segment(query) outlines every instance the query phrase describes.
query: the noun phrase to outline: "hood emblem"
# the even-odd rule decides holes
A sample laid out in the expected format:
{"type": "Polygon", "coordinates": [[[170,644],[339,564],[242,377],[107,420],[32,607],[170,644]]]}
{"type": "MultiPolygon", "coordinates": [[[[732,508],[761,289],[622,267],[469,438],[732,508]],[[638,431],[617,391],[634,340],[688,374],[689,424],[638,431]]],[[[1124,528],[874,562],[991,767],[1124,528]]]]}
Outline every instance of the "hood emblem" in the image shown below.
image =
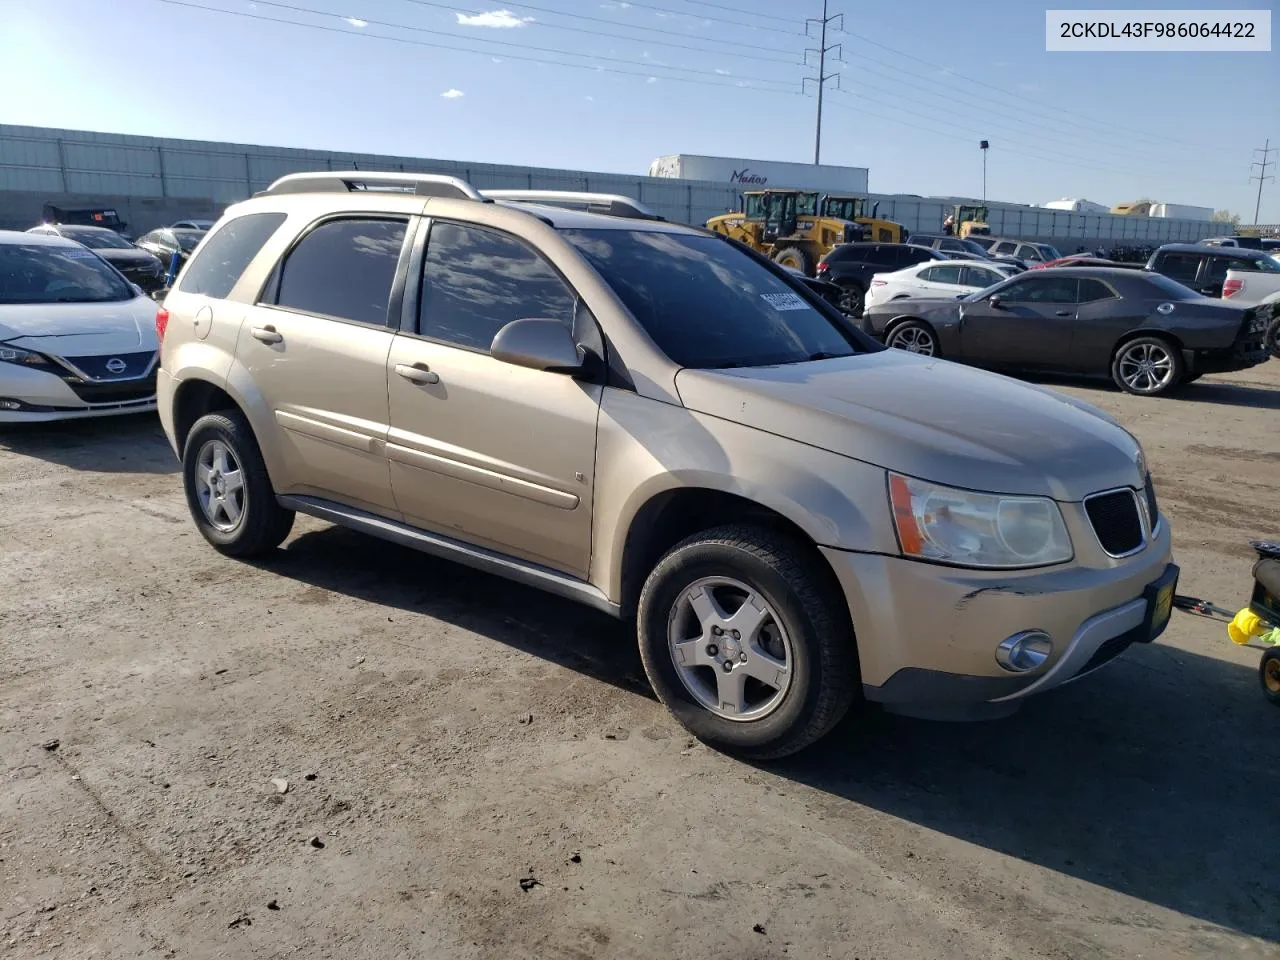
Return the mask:
{"type": "Polygon", "coordinates": [[[106,360],[105,369],[112,374],[119,374],[125,372],[127,366],[125,361],[117,357],[106,360]]]}

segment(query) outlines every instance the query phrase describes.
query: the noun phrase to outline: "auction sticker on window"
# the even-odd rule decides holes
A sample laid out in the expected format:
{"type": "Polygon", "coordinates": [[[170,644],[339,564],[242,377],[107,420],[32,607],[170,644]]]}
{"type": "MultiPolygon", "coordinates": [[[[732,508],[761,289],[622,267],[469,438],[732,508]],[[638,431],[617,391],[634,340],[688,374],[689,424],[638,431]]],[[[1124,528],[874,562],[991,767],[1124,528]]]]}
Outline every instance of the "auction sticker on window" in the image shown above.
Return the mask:
{"type": "Polygon", "coordinates": [[[776,293],[774,294],[762,294],[761,298],[775,310],[779,312],[810,309],[809,305],[799,296],[793,293],[776,293]]]}
{"type": "Polygon", "coordinates": [[[1046,10],[1046,50],[1058,52],[1268,52],[1272,50],[1271,37],[1272,11],[1266,9],[1244,10],[1097,10],[1051,10],[1046,10]]]}

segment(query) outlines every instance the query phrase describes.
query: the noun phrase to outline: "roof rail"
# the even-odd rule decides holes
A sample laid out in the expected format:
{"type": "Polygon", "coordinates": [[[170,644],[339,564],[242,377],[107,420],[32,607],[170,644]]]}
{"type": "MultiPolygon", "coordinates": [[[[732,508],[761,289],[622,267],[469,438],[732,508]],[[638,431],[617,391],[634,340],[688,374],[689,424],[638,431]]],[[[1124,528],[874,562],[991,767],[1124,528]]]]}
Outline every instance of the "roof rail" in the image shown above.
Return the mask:
{"type": "Polygon", "coordinates": [[[311,193],[350,192],[372,192],[409,193],[417,196],[457,198],[484,201],[484,197],[465,180],[451,176],[435,174],[397,173],[353,170],[349,171],[293,173],[279,178],[256,196],[311,193]]]}
{"type": "Polygon", "coordinates": [[[581,210],[629,219],[660,220],[665,219],[640,202],[624,195],[586,192],[524,189],[482,190],[483,198],[491,200],[501,200],[520,203],[535,203],[581,210]]]}

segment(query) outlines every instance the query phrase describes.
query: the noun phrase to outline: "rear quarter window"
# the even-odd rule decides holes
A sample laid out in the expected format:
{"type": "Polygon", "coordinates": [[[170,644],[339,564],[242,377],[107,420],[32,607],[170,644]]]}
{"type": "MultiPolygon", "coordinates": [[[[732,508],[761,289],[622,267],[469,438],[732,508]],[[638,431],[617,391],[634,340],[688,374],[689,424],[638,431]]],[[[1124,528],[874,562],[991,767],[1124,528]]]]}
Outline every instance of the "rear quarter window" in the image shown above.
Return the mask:
{"type": "Polygon", "coordinates": [[[178,285],[180,292],[204,295],[218,299],[226,298],[250,263],[287,217],[284,213],[267,213],[250,214],[227,221],[211,235],[203,248],[186,266],[178,285]]]}

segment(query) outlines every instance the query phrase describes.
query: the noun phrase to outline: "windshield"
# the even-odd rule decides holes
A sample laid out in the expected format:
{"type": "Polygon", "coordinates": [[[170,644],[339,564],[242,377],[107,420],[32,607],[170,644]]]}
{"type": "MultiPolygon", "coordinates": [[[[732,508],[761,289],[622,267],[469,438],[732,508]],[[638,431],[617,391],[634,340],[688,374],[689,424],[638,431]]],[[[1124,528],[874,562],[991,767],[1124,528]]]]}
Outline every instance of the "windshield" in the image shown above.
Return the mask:
{"type": "Polygon", "coordinates": [[[110,230],[80,229],[69,227],[60,227],[59,232],[64,237],[75,241],[92,249],[120,248],[129,249],[133,247],[124,238],[110,230]]]}
{"type": "Polygon", "coordinates": [[[1203,296],[1190,288],[1162,274],[1152,272],[1146,276],[1147,282],[1156,288],[1156,292],[1160,298],[1170,300],[1186,300],[1199,299],[1203,296]]]}
{"type": "Polygon", "coordinates": [[[1045,257],[1046,261],[1062,259],[1063,255],[1052,245],[1044,244],[1036,244],[1034,245],[1045,257]]]}
{"type": "Polygon", "coordinates": [[[0,244],[0,303],[19,304],[126,301],[136,296],[133,289],[118,273],[95,254],[79,246],[0,244]]]}
{"type": "Polygon", "coordinates": [[[181,248],[185,252],[189,252],[194,249],[205,235],[205,231],[174,230],[174,234],[181,248]]]}
{"type": "Polygon", "coordinates": [[[674,362],[684,367],[707,368],[766,366],[857,354],[853,339],[782,280],[730,242],[712,236],[624,230],[566,230],[561,233],[586,257],[660,348],[674,362]]]}

